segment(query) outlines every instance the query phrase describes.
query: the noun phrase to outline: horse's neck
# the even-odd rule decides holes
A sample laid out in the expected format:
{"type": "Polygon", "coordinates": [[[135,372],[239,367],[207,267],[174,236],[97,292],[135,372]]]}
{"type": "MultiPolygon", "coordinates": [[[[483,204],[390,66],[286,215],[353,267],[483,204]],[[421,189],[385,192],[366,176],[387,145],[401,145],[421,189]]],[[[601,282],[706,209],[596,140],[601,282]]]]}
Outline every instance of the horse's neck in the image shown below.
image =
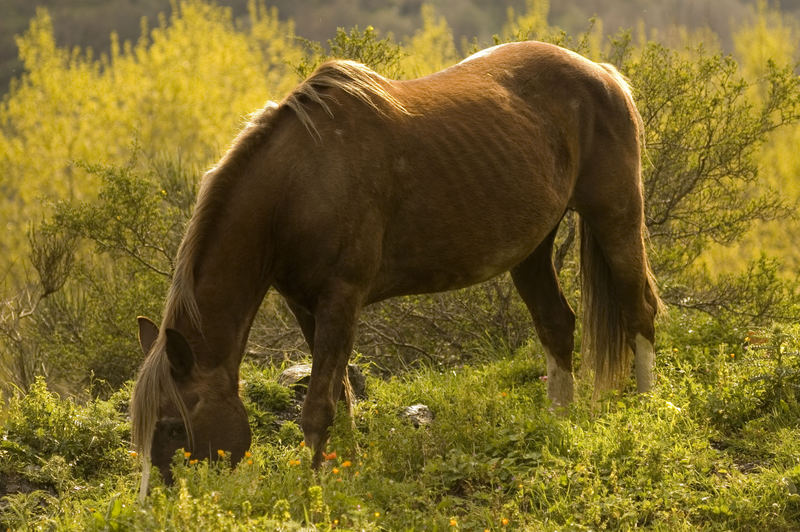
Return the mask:
{"type": "Polygon", "coordinates": [[[215,224],[209,237],[204,240],[202,251],[195,253],[195,260],[191,268],[193,280],[192,295],[198,320],[192,320],[189,314],[181,320],[193,338],[189,341],[195,348],[198,364],[213,367],[224,364],[232,371],[237,371],[252,322],[268,287],[266,259],[261,241],[253,227],[266,227],[246,220],[220,220],[215,224]]]}

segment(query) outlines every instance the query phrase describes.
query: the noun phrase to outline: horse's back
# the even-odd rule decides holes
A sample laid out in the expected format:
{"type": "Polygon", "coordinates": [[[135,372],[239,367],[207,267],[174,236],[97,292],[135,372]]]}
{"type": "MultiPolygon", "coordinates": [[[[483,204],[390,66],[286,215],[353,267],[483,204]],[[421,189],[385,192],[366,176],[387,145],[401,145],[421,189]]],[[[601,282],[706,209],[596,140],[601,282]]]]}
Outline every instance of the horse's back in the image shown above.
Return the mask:
{"type": "MultiPolygon", "coordinates": [[[[503,45],[430,76],[410,81],[379,80],[390,95],[403,105],[402,111],[392,104],[371,106],[337,88],[327,89],[333,117],[319,106],[309,105],[309,115],[320,137],[317,145],[291,164],[290,192],[286,195],[284,228],[294,228],[287,241],[319,242],[312,247],[340,255],[350,242],[358,242],[359,254],[371,255],[368,275],[374,276],[371,300],[406,293],[443,290],[476,283],[508,269],[527,257],[556,225],[570,204],[577,181],[603,115],[615,112],[613,79],[602,67],[564,49],[540,43],[518,43],[503,45]]],[[[299,142],[309,143],[308,132],[296,127],[296,134],[287,136],[280,149],[292,151],[299,142]]],[[[302,260],[332,261],[317,253],[302,260]]]]}

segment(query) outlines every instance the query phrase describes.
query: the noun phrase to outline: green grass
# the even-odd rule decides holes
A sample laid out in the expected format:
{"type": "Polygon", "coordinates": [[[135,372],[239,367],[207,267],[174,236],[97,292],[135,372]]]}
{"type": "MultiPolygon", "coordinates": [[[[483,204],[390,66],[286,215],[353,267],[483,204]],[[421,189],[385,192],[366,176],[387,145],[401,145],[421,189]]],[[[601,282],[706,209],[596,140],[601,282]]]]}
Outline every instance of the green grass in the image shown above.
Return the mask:
{"type": "Polygon", "coordinates": [[[788,530],[800,528],[800,390],[800,359],[792,336],[776,331],[764,348],[744,350],[740,346],[664,345],[658,359],[658,384],[652,395],[617,394],[592,403],[587,385],[579,386],[576,403],[563,416],[548,410],[541,356],[533,344],[512,354],[499,352],[494,361],[475,366],[443,370],[429,369],[388,379],[368,378],[368,399],[357,404],[354,431],[348,419],[337,419],[328,450],[336,453],[318,473],[310,470],[310,454],[295,423],[276,424],[269,408],[285,407],[288,397],[272,385],[277,369],[246,368],[248,408],[263,415],[254,416],[255,441],[251,455],[233,471],[225,464],[191,464],[180,454],[175,458],[175,485],[168,488],[156,484],[144,505],[136,503],[138,467],[126,448],[125,391],[110,400],[80,405],[60,399],[39,385],[29,395],[12,399],[3,407],[0,472],[26,484],[28,492],[6,495],[0,503],[0,527],[13,529],[98,530],[301,530],[564,530],[645,528],[655,530],[788,530]],[[398,414],[404,406],[422,401],[436,414],[432,425],[416,428],[398,414]]]}

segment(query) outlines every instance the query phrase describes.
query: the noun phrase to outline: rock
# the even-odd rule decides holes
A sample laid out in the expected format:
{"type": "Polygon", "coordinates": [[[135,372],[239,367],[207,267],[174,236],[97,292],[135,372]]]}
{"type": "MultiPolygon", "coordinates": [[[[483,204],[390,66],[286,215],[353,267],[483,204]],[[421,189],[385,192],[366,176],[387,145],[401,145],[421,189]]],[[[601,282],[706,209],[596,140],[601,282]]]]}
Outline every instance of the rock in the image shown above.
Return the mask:
{"type": "Polygon", "coordinates": [[[358,366],[354,364],[348,364],[348,377],[354,394],[357,399],[366,399],[366,377],[358,366]]]}
{"type": "MultiPolygon", "coordinates": [[[[311,371],[311,364],[298,364],[285,369],[279,376],[277,380],[279,384],[287,387],[294,388],[298,394],[304,395],[310,379],[311,371]]],[[[364,375],[358,366],[353,364],[348,364],[348,375],[353,392],[357,398],[362,399],[366,398],[366,380],[364,375]]]]}
{"type": "MultiPolygon", "coordinates": [[[[0,471],[0,498],[6,495],[11,495],[19,493],[27,494],[37,491],[44,491],[52,495],[56,495],[56,491],[54,487],[50,485],[37,483],[29,480],[19,473],[13,472],[4,473],[0,471]]],[[[4,509],[1,503],[0,505],[0,510],[4,509]]],[[[36,467],[30,465],[27,467],[36,467]]]]}
{"type": "Polygon", "coordinates": [[[307,388],[308,382],[310,378],[311,370],[311,364],[298,364],[285,369],[278,377],[277,382],[284,386],[292,388],[298,387],[307,388]]]}
{"type": "Polygon", "coordinates": [[[429,407],[423,404],[414,404],[404,409],[402,415],[413,423],[416,428],[424,425],[428,425],[434,421],[434,415],[429,407]]]}

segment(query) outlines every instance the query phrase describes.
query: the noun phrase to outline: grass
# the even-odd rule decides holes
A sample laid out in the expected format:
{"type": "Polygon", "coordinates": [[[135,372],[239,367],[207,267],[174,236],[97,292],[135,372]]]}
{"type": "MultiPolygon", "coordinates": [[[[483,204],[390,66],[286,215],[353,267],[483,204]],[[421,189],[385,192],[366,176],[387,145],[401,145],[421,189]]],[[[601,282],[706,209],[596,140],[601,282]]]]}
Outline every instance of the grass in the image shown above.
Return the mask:
{"type": "Polygon", "coordinates": [[[224,463],[195,463],[181,454],[175,455],[175,486],[156,485],[144,505],[136,503],[137,461],[127,454],[128,426],[124,415],[126,391],[108,400],[79,405],[48,392],[43,384],[3,406],[0,474],[26,488],[0,499],[0,527],[13,529],[162,530],[210,529],[227,530],[580,530],[645,528],[655,530],[795,530],[800,529],[800,410],[797,406],[800,362],[792,335],[774,332],[768,345],[757,348],[665,344],[658,357],[658,385],[651,395],[616,394],[592,403],[586,386],[579,386],[576,402],[563,416],[550,411],[546,398],[542,358],[534,344],[513,353],[498,352],[494,360],[479,365],[443,370],[427,369],[386,380],[368,379],[367,399],[357,404],[354,431],[348,419],[337,419],[323,469],[314,473],[298,427],[290,421],[279,425],[270,409],[286,405],[288,397],[272,385],[277,369],[246,367],[248,408],[255,413],[253,453],[233,471],[224,463]],[[426,403],[436,416],[432,424],[417,428],[399,415],[403,407],[416,403],[426,403]]]}

